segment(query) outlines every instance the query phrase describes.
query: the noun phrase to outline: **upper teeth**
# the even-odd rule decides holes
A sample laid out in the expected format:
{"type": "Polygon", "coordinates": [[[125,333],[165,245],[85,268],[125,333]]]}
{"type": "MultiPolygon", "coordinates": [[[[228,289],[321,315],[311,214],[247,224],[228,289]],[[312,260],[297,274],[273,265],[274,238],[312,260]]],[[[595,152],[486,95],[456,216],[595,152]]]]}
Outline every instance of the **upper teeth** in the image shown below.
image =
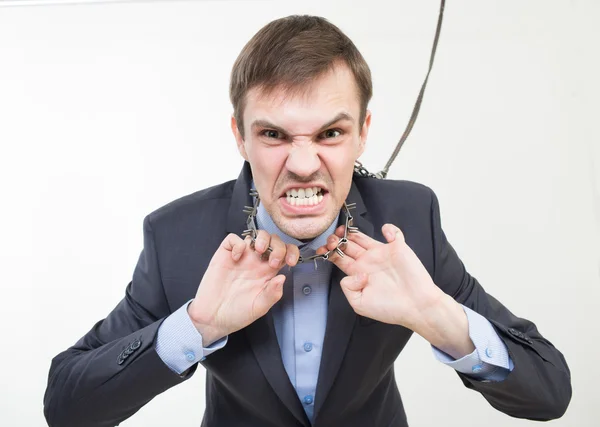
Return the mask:
{"type": "Polygon", "coordinates": [[[308,198],[312,197],[314,195],[318,195],[322,190],[321,188],[317,187],[311,187],[309,188],[303,188],[293,189],[286,191],[286,195],[289,197],[308,198]]]}
{"type": "Polygon", "coordinates": [[[295,206],[304,205],[315,205],[321,202],[323,199],[322,189],[318,187],[313,187],[309,188],[301,188],[288,190],[286,193],[288,203],[295,206]]]}

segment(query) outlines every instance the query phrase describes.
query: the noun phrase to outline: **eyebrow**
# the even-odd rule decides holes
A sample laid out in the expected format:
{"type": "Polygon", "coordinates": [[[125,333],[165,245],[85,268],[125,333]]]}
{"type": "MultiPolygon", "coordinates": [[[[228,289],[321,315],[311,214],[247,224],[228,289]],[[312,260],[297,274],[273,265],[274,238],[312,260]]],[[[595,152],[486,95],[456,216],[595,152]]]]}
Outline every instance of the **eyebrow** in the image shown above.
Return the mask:
{"type": "MultiPolygon", "coordinates": [[[[289,134],[286,130],[281,127],[274,124],[266,120],[259,119],[254,121],[251,125],[251,129],[254,129],[258,127],[262,127],[271,129],[285,134],[289,134]]],[[[353,117],[349,114],[345,112],[340,112],[331,120],[326,123],[320,128],[318,132],[322,132],[334,124],[338,122],[343,120],[347,121],[354,122],[353,117]]]]}

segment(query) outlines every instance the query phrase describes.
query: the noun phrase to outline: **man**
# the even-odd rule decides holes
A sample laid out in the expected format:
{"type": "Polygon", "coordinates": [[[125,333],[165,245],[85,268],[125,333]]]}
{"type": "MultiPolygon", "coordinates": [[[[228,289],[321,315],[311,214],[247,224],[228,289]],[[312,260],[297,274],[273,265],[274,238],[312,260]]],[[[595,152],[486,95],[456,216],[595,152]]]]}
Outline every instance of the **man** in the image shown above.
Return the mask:
{"type": "Polygon", "coordinates": [[[118,306],[74,345],[53,359],[45,399],[45,416],[51,426],[113,426],[128,418],[156,395],[190,378],[200,363],[206,370],[206,408],[202,426],[408,426],[392,365],[414,331],[431,343],[435,358],[455,369],[465,385],[481,393],[497,409],[514,417],[547,420],[563,416],[571,398],[570,371],[561,353],[526,319],[518,318],[485,291],[474,277],[469,275],[441,228],[438,201],[432,190],[417,183],[362,177],[354,173],[354,164],[364,150],[371,119],[367,106],[372,92],[370,70],[355,46],[338,28],[319,17],[293,16],[270,22],[245,45],[232,70],[230,93],[234,111],[230,124],[245,164],[238,179],[180,198],[145,217],[144,247],[125,296],[118,306]]]}

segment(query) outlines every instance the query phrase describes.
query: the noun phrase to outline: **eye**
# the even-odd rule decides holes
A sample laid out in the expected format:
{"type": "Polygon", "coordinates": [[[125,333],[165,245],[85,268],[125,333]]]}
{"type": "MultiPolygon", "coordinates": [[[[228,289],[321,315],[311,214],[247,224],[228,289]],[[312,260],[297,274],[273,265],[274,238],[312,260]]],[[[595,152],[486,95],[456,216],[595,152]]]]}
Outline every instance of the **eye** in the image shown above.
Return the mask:
{"type": "Polygon", "coordinates": [[[342,135],[342,133],[340,130],[336,129],[328,129],[321,134],[322,139],[332,139],[338,137],[342,135]]]}
{"type": "Polygon", "coordinates": [[[264,130],[260,132],[261,137],[262,136],[264,136],[269,139],[279,139],[283,136],[282,135],[279,131],[273,130],[264,130]]]}

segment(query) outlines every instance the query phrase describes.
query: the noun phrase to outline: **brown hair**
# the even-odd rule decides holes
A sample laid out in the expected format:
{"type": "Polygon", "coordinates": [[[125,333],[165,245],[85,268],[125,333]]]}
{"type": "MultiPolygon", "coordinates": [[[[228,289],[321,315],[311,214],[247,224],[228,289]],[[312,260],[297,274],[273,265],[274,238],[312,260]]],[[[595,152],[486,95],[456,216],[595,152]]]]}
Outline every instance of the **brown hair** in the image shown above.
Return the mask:
{"type": "Polygon", "coordinates": [[[350,39],[337,27],[323,17],[304,15],[293,15],[272,21],[259,30],[248,42],[241,51],[233,66],[230,82],[230,99],[234,109],[234,113],[240,133],[244,138],[243,112],[245,107],[247,91],[258,86],[264,94],[269,94],[272,90],[282,87],[290,94],[306,93],[314,80],[333,68],[339,62],[346,64],[354,75],[358,89],[360,108],[359,130],[364,121],[368,104],[372,95],[372,83],[370,70],[364,58],[350,39]]]}

